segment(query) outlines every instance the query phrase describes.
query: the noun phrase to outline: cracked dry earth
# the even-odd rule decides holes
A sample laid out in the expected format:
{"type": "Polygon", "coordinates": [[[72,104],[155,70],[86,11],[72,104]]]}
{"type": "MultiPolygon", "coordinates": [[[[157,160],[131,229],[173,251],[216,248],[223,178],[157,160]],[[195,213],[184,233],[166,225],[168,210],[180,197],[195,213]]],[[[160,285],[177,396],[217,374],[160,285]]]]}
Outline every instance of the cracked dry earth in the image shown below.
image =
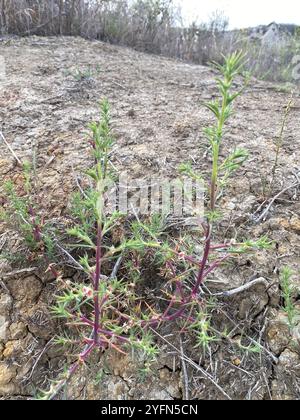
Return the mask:
{"type": "MultiPolygon", "coordinates": [[[[206,173],[210,164],[203,128],[211,123],[211,117],[201,103],[217,96],[213,71],[205,67],[186,64],[101,43],[75,38],[30,38],[0,39],[0,55],[4,57],[6,65],[6,77],[0,84],[0,114],[1,130],[19,158],[36,161],[41,208],[48,219],[63,220],[66,214],[70,195],[76,188],[75,176],[92,164],[84,133],[89,122],[98,118],[98,102],[106,96],[111,103],[114,131],[117,140],[113,160],[117,169],[128,170],[136,179],[156,174],[176,178],[179,163],[191,160],[199,170],[206,173]],[[74,75],[78,69],[86,71],[90,65],[92,77],[79,80],[74,75]]],[[[263,222],[255,223],[252,216],[263,202],[275,159],[276,143],[289,93],[277,86],[253,80],[238,102],[224,141],[224,155],[236,147],[249,149],[250,157],[219,202],[224,211],[224,217],[218,228],[219,238],[258,238],[264,234],[274,241],[274,248],[240,259],[212,274],[207,283],[210,292],[230,290],[257,278],[263,278],[268,282],[259,283],[234,298],[220,299],[215,321],[221,331],[227,328],[234,331],[231,342],[215,344],[209,354],[203,354],[188,341],[184,345],[184,352],[194,364],[187,363],[190,399],[300,399],[300,323],[290,330],[282,305],[278,273],[286,264],[294,270],[295,302],[297,306],[300,288],[299,266],[300,258],[300,223],[299,188],[289,189],[275,201],[263,222]],[[260,354],[238,353],[233,343],[246,333],[262,346],[260,354]]],[[[47,387],[48,380],[56,376],[65,364],[64,351],[52,345],[54,335],[61,326],[50,318],[48,311],[57,287],[54,279],[41,268],[19,257],[20,241],[12,229],[0,224],[0,398],[23,399],[31,398],[36,387],[47,387]]],[[[161,340],[161,354],[149,377],[142,380],[130,358],[109,351],[96,357],[74,377],[67,391],[69,399],[182,399],[186,385],[178,352],[161,340]]],[[[294,99],[285,134],[272,196],[294,183],[300,176],[299,152],[300,148],[300,93],[295,88],[294,99]]],[[[19,186],[22,182],[22,173],[2,141],[0,145],[0,203],[5,206],[2,184],[10,178],[19,186]]],[[[178,349],[180,345],[169,331],[159,331],[178,349]]],[[[66,268],[65,277],[76,276],[72,270],[66,268]]]]}

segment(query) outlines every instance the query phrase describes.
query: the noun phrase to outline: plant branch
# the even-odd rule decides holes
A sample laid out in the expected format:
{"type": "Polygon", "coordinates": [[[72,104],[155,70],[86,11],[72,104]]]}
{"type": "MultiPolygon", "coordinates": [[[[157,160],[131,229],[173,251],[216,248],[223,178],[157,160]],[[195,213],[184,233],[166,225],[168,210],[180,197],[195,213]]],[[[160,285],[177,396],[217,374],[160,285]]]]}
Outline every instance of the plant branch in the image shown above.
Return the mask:
{"type": "Polygon", "coordinates": [[[283,194],[291,189],[296,188],[299,186],[300,186],[300,182],[297,182],[285,188],[281,191],[273,198],[272,198],[267,207],[259,217],[255,219],[255,216],[252,217],[254,218],[256,224],[261,223],[259,222],[264,221],[270,210],[277,199],[281,197],[283,194]]]}
{"type": "Polygon", "coordinates": [[[20,159],[19,159],[14,151],[10,145],[5,138],[1,130],[0,132],[0,136],[7,147],[19,165],[20,166],[22,167],[23,165],[20,159]]]}

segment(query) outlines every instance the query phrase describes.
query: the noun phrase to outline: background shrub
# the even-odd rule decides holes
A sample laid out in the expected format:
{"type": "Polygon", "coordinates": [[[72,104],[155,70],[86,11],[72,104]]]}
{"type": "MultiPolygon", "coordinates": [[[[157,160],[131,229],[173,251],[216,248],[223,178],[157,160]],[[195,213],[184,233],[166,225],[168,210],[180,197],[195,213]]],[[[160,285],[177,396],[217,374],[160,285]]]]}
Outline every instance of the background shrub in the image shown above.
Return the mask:
{"type": "Polygon", "coordinates": [[[227,31],[228,21],[221,12],[215,12],[207,23],[191,23],[188,28],[184,26],[180,12],[172,0],[30,0],[0,0],[0,32],[3,36],[7,34],[26,35],[40,35],[51,36],[55,35],[80,36],[90,39],[98,39],[103,41],[126,46],[149,53],[159,54],[198,64],[206,64],[211,61],[221,62],[221,54],[227,55],[242,49],[247,53],[249,60],[247,70],[251,70],[254,75],[268,80],[292,82],[293,58],[299,54],[300,48],[300,32],[296,30],[284,42],[271,45],[263,45],[260,40],[253,40],[247,30],[242,31],[227,31]]]}

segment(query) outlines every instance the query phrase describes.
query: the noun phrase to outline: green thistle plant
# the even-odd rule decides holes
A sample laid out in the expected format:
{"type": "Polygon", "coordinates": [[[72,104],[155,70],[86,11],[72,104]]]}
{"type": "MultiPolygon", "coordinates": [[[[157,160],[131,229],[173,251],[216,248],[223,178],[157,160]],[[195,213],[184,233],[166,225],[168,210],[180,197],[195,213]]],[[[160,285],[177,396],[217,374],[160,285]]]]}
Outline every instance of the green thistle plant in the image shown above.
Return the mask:
{"type": "Polygon", "coordinates": [[[38,213],[36,206],[34,202],[34,197],[32,183],[32,168],[31,164],[27,162],[23,166],[24,186],[25,194],[19,195],[16,190],[15,186],[12,181],[7,181],[4,185],[4,189],[8,204],[8,206],[6,210],[2,212],[1,219],[11,226],[17,227],[21,237],[22,237],[30,251],[35,252],[44,251],[48,259],[53,258],[54,249],[54,245],[51,233],[51,225],[46,223],[38,213]]]}
{"type": "MultiPolygon", "coordinates": [[[[151,232],[157,233],[160,228],[160,220],[154,220],[151,226],[144,229],[147,235],[140,235],[136,232],[137,237],[122,241],[118,247],[110,246],[110,231],[123,219],[123,215],[118,212],[107,214],[106,209],[106,197],[107,189],[114,174],[114,170],[110,162],[110,153],[115,141],[111,131],[109,103],[105,99],[101,104],[101,121],[90,124],[91,135],[89,141],[94,162],[94,166],[85,173],[92,185],[88,191],[81,191],[75,194],[72,203],[73,227],[67,230],[68,235],[77,242],[71,248],[85,251],[83,256],[79,257],[79,263],[89,280],[89,285],[71,284],[58,296],[56,305],[51,309],[54,316],[67,320],[69,326],[79,328],[80,334],[81,349],[77,361],[68,370],[61,379],[52,385],[51,389],[43,394],[42,398],[49,399],[54,399],[75,373],[82,363],[86,362],[93,351],[103,349],[111,348],[123,354],[128,347],[139,355],[139,359],[144,363],[155,360],[158,350],[153,341],[153,337],[143,328],[141,316],[139,312],[141,300],[135,295],[132,285],[116,278],[113,271],[109,277],[103,275],[103,265],[115,263],[117,258],[126,253],[139,251],[150,246],[159,246],[157,242],[150,243],[154,236],[151,232]]],[[[64,343],[69,342],[67,338],[60,341],[64,343]]]]}
{"type": "MultiPolygon", "coordinates": [[[[77,359],[48,390],[40,395],[40,399],[55,399],[80,367],[94,351],[113,349],[122,354],[132,353],[148,372],[159,351],[152,334],[153,330],[166,323],[177,323],[181,332],[191,331],[196,337],[196,345],[206,351],[220,336],[213,327],[209,304],[204,302],[202,286],[208,276],[229,259],[244,253],[270,248],[271,243],[266,237],[237,243],[230,241],[219,244],[213,244],[216,222],[222,218],[222,210],[217,203],[232,175],[243,165],[248,156],[247,150],[236,149],[222,161],[220,155],[226,125],[233,112],[233,104],[243,90],[235,91],[233,81],[242,72],[244,59],[243,53],[236,53],[224,59],[224,65],[215,64],[222,76],[216,79],[221,99],[206,104],[206,108],[213,114],[215,120],[213,125],[204,131],[210,145],[212,166],[209,178],[195,171],[191,164],[183,164],[180,168],[181,175],[190,177],[195,183],[205,183],[205,190],[208,196],[206,213],[198,227],[204,230],[204,242],[198,230],[196,235],[179,233],[176,239],[170,235],[164,218],[156,215],[147,220],[131,222],[127,237],[116,244],[111,238],[114,227],[124,223],[124,216],[118,212],[107,213],[107,191],[116,174],[110,160],[114,139],[111,127],[109,102],[105,99],[101,104],[101,121],[90,124],[89,142],[94,165],[85,174],[89,181],[89,189],[77,192],[73,197],[71,209],[72,227],[67,230],[69,245],[75,256],[71,256],[82,271],[82,282],[64,284],[51,311],[55,317],[66,320],[68,327],[76,329],[78,353],[77,359]],[[164,280],[159,299],[153,303],[138,295],[136,291],[142,282],[143,264],[149,265],[150,259],[164,280]],[[122,260],[120,279],[117,271],[122,260]]],[[[33,247],[44,247],[54,253],[55,245],[43,222],[38,216],[30,200],[19,198],[10,182],[6,187],[10,203],[15,212],[24,235],[33,247]]],[[[25,186],[28,196],[32,191],[29,165],[25,170],[25,186]]],[[[57,340],[63,345],[74,345],[74,340],[67,335],[57,340]]],[[[62,276],[58,272],[56,277],[63,284],[62,276]]],[[[290,302],[287,297],[286,304],[291,313],[290,302]]]]}

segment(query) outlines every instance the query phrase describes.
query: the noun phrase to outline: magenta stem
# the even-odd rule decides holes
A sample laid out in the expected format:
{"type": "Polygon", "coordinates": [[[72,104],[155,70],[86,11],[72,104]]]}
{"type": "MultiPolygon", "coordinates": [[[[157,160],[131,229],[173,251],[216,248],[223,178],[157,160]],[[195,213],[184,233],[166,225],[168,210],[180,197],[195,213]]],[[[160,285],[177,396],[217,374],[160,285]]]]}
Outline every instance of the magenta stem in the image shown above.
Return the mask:
{"type": "Polygon", "coordinates": [[[203,282],[204,278],[205,270],[208,260],[210,252],[211,240],[211,226],[209,225],[207,230],[205,247],[204,252],[203,258],[201,262],[201,266],[198,273],[197,280],[192,292],[192,297],[196,296],[198,294],[199,288],[203,282]]]}
{"type": "MultiPolygon", "coordinates": [[[[105,335],[112,338],[116,338],[121,341],[124,342],[129,342],[129,340],[128,338],[117,335],[114,333],[110,331],[102,329],[99,327],[97,331],[98,335],[99,334],[105,335]]],[[[88,325],[92,327],[94,327],[94,323],[86,318],[85,317],[81,317],[81,320],[88,325]]],[[[90,342],[89,338],[85,340],[88,342],[90,342]]],[[[95,345],[94,340],[92,340],[92,341],[95,345]]]]}
{"type": "Polygon", "coordinates": [[[206,277],[218,267],[222,264],[222,262],[226,261],[226,260],[231,256],[227,255],[225,256],[217,261],[216,261],[208,268],[206,272],[205,272],[203,277],[205,278],[206,277]]]}
{"type": "Polygon", "coordinates": [[[41,242],[42,239],[41,235],[41,231],[39,226],[36,222],[36,219],[34,211],[32,207],[30,205],[29,209],[29,213],[32,219],[33,233],[34,238],[37,243],[41,242]]]}
{"type": "Polygon", "coordinates": [[[94,313],[95,317],[94,322],[94,344],[97,345],[98,343],[98,331],[100,323],[100,318],[99,295],[99,291],[101,271],[101,249],[102,233],[100,223],[98,223],[97,230],[97,234],[96,257],[96,266],[94,280],[94,313]]]}

